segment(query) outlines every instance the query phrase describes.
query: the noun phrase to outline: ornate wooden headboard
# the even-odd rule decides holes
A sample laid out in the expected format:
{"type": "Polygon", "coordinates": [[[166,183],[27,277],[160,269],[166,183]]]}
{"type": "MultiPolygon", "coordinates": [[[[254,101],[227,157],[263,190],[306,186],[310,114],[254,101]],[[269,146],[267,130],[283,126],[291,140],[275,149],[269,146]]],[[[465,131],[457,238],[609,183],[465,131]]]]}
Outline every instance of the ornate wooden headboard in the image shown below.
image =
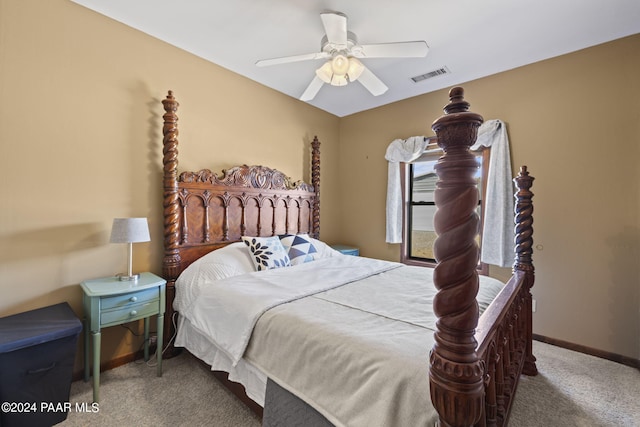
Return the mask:
{"type": "Polygon", "coordinates": [[[280,171],[266,167],[241,165],[223,171],[221,177],[207,169],[196,172],[183,172],[178,175],[178,118],[176,113],[179,105],[170,91],[162,102],[165,110],[163,131],[164,241],[163,275],[167,282],[166,332],[172,331],[164,336],[171,337],[173,330],[171,322],[175,292],[174,284],[180,273],[194,261],[207,253],[233,242],[239,241],[243,235],[258,236],[270,236],[280,234],[308,233],[315,238],[319,238],[320,226],[320,143],[316,136],[312,142],[312,185],[300,181],[294,182],[280,171]]]}

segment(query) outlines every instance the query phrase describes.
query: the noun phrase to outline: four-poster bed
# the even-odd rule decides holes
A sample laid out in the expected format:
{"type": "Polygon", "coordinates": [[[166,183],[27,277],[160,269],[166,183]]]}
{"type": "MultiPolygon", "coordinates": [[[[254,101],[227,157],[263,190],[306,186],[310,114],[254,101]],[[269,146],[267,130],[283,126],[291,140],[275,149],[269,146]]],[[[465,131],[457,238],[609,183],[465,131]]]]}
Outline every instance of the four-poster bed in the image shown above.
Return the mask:
{"type": "MultiPolygon", "coordinates": [[[[171,331],[177,281],[180,293],[175,305],[182,307],[178,330],[192,331],[196,338],[179,336],[179,343],[207,362],[243,378],[247,394],[251,395],[254,367],[305,402],[313,406],[335,424],[365,423],[360,402],[350,402],[351,408],[333,408],[315,387],[316,379],[300,381],[301,369],[279,367],[274,359],[289,357],[290,345],[317,355],[323,365],[344,356],[342,352],[364,351],[376,355],[379,347],[402,361],[377,359],[369,365],[357,365],[349,359],[333,368],[337,377],[350,370],[369,375],[363,382],[376,383],[383,376],[384,366],[408,365],[401,350],[421,352],[413,363],[423,381],[415,393],[405,392],[413,381],[410,375],[396,390],[420,396],[401,397],[399,391],[387,400],[399,400],[403,406],[420,406],[429,395],[441,426],[506,425],[519,374],[536,375],[535,359],[532,354],[531,297],[534,275],[532,260],[532,179],[524,166],[516,179],[516,238],[514,274],[507,284],[496,289],[490,278],[478,278],[477,216],[475,210],[478,195],[473,178],[477,165],[469,151],[483,117],[470,113],[461,88],[453,88],[444,115],[432,125],[444,154],[438,164],[435,229],[439,236],[434,247],[439,265],[433,270],[378,261],[382,266],[361,281],[363,287],[376,280],[386,301],[396,300],[383,292],[403,281],[395,273],[408,271],[425,275],[418,283],[407,274],[408,305],[424,299],[410,293],[433,277],[426,294],[435,314],[430,321],[415,320],[389,303],[373,308],[356,306],[368,287],[346,292],[349,286],[361,286],[359,282],[320,288],[290,302],[283,300],[259,311],[243,346],[237,353],[216,344],[235,337],[222,336],[229,321],[211,326],[208,319],[196,318],[195,312],[227,311],[236,296],[225,298],[223,287],[233,281],[231,288],[253,286],[240,278],[259,277],[277,288],[287,269],[296,270],[297,280],[307,286],[307,277],[321,276],[321,269],[348,270],[377,261],[336,255],[320,241],[320,141],[312,140],[312,185],[292,181],[280,172],[263,166],[239,166],[225,171],[221,177],[206,169],[178,174],[177,102],[170,91],[164,101],[163,153],[164,175],[164,246],[163,274],[167,282],[167,331],[171,331]],[[220,263],[233,251],[246,251],[240,242],[243,236],[276,236],[281,235],[305,235],[316,250],[314,261],[286,268],[247,273],[241,261],[235,262],[233,269],[220,263]],[[328,325],[324,320],[293,317],[302,312],[328,312],[327,317],[343,318],[336,307],[355,305],[363,324],[376,326],[382,336],[390,318],[396,320],[388,340],[381,346],[365,337],[349,338],[356,350],[341,342],[339,351],[329,346],[348,332],[339,323],[320,341],[328,325]],[[421,337],[422,343],[399,341],[394,336],[421,337]],[[207,299],[219,309],[199,308],[198,304],[207,299]],[[216,279],[201,285],[202,271],[216,279]],[[339,293],[357,295],[356,301],[348,301],[339,293]],[[420,346],[435,339],[431,350],[420,346]],[[480,316],[476,296],[484,311],[480,316]],[[207,294],[214,287],[218,293],[207,294]]],[[[367,399],[372,399],[371,391],[358,384],[357,377],[347,377],[339,388],[352,389],[352,397],[362,391],[367,399]]],[[[377,419],[424,421],[417,407],[412,414],[376,414],[377,419]]],[[[300,355],[304,362],[288,359],[288,366],[312,366],[308,354],[300,355]]],[[[337,392],[335,384],[329,380],[325,394],[337,392]]]]}

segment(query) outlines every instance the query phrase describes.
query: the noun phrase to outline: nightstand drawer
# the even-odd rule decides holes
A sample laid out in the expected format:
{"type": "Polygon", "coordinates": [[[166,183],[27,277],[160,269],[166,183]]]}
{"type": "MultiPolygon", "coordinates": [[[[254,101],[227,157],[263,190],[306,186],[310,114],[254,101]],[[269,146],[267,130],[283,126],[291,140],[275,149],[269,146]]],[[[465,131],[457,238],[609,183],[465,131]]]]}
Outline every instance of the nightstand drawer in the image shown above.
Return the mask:
{"type": "Polygon", "coordinates": [[[124,308],[116,309],[108,311],[104,311],[101,313],[100,322],[101,328],[112,323],[122,323],[136,320],[142,318],[148,317],[159,312],[159,300],[157,299],[148,303],[130,305],[124,308]]]}
{"type": "Polygon", "coordinates": [[[101,310],[108,310],[114,308],[124,308],[131,305],[138,304],[159,299],[159,292],[158,288],[146,289],[148,290],[139,291],[107,297],[101,297],[101,310]]]}

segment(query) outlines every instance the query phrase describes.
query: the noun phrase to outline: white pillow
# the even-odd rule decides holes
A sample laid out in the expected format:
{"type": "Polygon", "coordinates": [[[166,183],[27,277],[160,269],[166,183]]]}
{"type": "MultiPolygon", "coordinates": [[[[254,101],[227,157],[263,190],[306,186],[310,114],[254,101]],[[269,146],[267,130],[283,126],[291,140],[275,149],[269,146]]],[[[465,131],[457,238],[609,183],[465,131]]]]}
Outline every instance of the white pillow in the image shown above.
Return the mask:
{"type": "Polygon", "coordinates": [[[200,287],[212,281],[220,280],[225,278],[254,272],[255,268],[243,242],[235,242],[213,251],[203,256],[192,263],[183,271],[177,279],[175,284],[176,290],[175,299],[173,305],[176,310],[180,311],[180,308],[184,306],[198,297],[200,287]]]}
{"type": "Polygon", "coordinates": [[[339,256],[343,256],[344,254],[332,248],[327,244],[317,239],[310,237],[311,242],[315,247],[317,252],[314,256],[315,259],[319,259],[328,257],[339,256]]]}
{"type": "Polygon", "coordinates": [[[291,265],[289,257],[278,236],[262,237],[258,237],[242,236],[242,239],[247,246],[256,271],[286,267],[291,265]]]}
{"type": "Polygon", "coordinates": [[[194,279],[201,280],[218,280],[255,271],[254,265],[249,255],[243,242],[235,242],[213,251],[203,256],[194,262],[185,269],[181,275],[195,276],[194,279]]]}
{"type": "Polygon", "coordinates": [[[279,236],[281,242],[290,259],[291,265],[296,265],[312,261],[316,258],[317,250],[311,240],[310,236],[307,234],[286,234],[279,236]]]}

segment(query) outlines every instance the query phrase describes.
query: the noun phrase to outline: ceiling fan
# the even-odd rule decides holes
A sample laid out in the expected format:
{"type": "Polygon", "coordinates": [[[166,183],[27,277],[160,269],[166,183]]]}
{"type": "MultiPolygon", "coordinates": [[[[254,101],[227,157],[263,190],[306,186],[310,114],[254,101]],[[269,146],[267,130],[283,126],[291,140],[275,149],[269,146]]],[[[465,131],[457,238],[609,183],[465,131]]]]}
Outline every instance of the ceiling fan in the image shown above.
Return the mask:
{"type": "Polygon", "coordinates": [[[316,75],[306,89],[300,98],[303,102],[312,100],[325,82],[334,86],[344,86],[350,82],[359,81],[372,95],[377,96],[386,92],[388,87],[358,59],[373,58],[398,58],[423,57],[427,55],[428,47],[425,41],[397,42],[391,43],[359,45],[355,34],[347,30],[347,16],[339,12],[328,12],[320,14],[325,31],[325,36],[321,39],[321,52],[260,60],[255,63],[259,67],[309,60],[328,59],[323,65],[316,70],[316,75]]]}

